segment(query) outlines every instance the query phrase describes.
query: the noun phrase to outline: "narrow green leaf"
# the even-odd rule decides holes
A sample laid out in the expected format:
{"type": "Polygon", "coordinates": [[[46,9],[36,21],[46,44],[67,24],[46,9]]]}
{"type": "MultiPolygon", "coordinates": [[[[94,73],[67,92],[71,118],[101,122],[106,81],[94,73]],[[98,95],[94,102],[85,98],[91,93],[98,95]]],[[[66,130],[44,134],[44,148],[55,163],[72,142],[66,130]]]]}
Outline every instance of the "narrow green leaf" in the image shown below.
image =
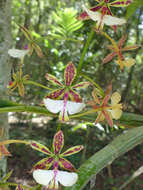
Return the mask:
{"type": "Polygon", "coordinates": [[[123,154],[134,148],[134,147],[143,142],[143,126],[141,127],[135,128],[128,131],[124,134],[120,135],[114,139],[111,143],[101,150],[96,153],[86,161],[85,162],[78,170],[79,178],[78,182],[72,187],[70,188],[65,188],[65,190],[82,190],[93,176],[97,175],[102,169],[109,165],[117,158],[123,154]]]}
{"type": "Polygon", "coordinates": [[[1,180],[2,183],[7,181],[11,176],[13,172],[13,170],[12,170],[6,174],[1,180]]]}
{"type": "MultiPolygon", "coordinates": [[[[0,113],[15,112],[28,112],[33,113],[42,114],[53,117],[57,117],[57,115],[55,114],[50,113],[46,108],[38,106],[30,106],[22,104],[17,103],[15,102],[4,100],[0,100],[0,113]]],[[[143,116],[138,114],[124,112],[119,120],[113,121],[118,125],[126,125],[124,126],[131,128],[129,127],[142,126],[143,124],[143,116]]],[[[91,113],[93,114],[83,115],[77,116],[80,114],[76,114],[69,117],[74,119],[87,121],[94,122],[95,120],[96,113],[91,113]]],[[[85,113],[84,111],[83,113],[85,113]]]]}

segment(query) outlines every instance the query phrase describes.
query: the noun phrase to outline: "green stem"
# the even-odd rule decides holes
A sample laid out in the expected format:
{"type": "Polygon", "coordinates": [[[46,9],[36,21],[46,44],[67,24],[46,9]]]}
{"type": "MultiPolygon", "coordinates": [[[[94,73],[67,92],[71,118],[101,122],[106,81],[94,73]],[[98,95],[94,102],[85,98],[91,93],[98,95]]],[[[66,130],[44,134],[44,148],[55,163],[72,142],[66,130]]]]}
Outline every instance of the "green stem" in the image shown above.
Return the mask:
{"type": "Polygon", "coordinates": [[[87,51],[93,36],[95,31],[94,30],[94,26],[89,33],[88,36],[86,43],[83,49],[83,51],[81,55],[77,70],[77,77],[80,73],[83,65],[83,63],[85,56],[85,55],[87,51]]]}
{"type": "Polygon", "coordinates": [[[30,84],[40,87],[45,88],[43,89],[54,90],[50,88],[41,84],[30,80],[26,80],[25,82],[24,80],[24,84],[30,84]]]}
{"type": "Polygon", "coordinates": [[[79,74],[88,80],[95,86],[98,88],[103,98],[105,96],[104,92],[100,86],[89,77],[88,76],[83,74],[84,73],[79,74]]]}
{"type": "Polygon", "coordinates": [[[103,110],[101,109],[103,108],[98,108],[96,109],[92,109],[88,111],[78,114],[70,116],[70,118],[75,118],[87,115],[91,114],[95,112],[103,110]]]}
{"type": "Polygon", "coordinates": [[[55,117],[56,117],[56,115],[49,112],[47,109],[36,106],[24,106],[20,105],[22,106],[15,106],[0,108],[0,113],[15,112],[28,112],[33,113],[44,114],[48,116],[55,117]]]}
{"type": "MultiPolygon", "coordinates": [[[[57,114],[53,114],[49,112],[46,108],[38,106],[29,106],[25,105],[10,101],[0,99],[0,113],[15,112],[28,112],[32,113],[43,114],[47,116],[53,117],[57,117],[57,114]]],[[[142,126],[143,124],[143,116],[138,114],[124,112],[119,120],[114,122],[118,125],[118,126],[123,125],[130,128],[133,127],[138,126],[142,126]]],[[[83,113],[70,116],[70,118],[74,118],[79,120],[83,120],[93,122],[95,121],[95,114],[94,112],[100,111],[98,107],[98,111],[97,109],[92,109],[86,112],[83,112],[83,113]]]]}
{"type": "Polygon", "coordinates": [[[57,129],[57,133],[60,129],[61,131],[62,124],[63,123],[58,123],[57,129]]]}
{"type": "Polygon", "coordinates": [[[24,140],[20,140],[10,139],[12,140],[8,140],[0,141],[0,146],[2,144],[3,145],[15,143],[18,143],[29,144],[29,142],[24,140]]]}

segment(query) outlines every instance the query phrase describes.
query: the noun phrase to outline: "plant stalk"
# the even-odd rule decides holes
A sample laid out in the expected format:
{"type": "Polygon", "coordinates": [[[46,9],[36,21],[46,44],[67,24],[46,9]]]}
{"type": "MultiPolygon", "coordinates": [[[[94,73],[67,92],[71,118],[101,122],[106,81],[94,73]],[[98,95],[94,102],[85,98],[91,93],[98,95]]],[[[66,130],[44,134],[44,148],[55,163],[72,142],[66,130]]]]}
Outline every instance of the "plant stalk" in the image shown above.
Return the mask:
{"type": "Polygon", "coordinates": [[[79,75],[83,66],[83,62],[88,49],[91,41],[95,32],[94,30],[94,26],[89,33],[88,36],[87,40],[82,52],[78,66],[77,71],[77,77],[79,75]]]}

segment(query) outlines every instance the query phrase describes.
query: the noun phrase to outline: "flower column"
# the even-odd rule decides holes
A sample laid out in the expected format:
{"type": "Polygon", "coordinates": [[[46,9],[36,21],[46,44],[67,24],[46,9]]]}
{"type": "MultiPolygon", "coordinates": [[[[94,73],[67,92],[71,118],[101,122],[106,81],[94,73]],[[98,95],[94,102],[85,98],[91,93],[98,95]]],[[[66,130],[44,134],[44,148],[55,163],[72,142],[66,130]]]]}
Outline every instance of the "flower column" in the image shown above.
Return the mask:
{"type": "MultiPolygon", "coordinates": [[[[1,10],[0,11],[0,29],[1,27],[0,34],[0,77],[0,99],[5,98],[6,100],[6,96],[8,99],[7,86],[8,82],[10,78],[11,65],[10,64],[8,61],[8,49],[10,48],[11,44],[11,35],[10,31],[11,31],[10,27],[11,11],[11,0],[1,0],[0,3],[1,10]]],[[[1,114],[0,117],[0,140],[3,140],[8,138],[8,121],[7,114],[1,114]]],[[[0,162],[0,178],[6,170],[6,162],[5,158],[1,158],[3,159],[0,162]]]]}

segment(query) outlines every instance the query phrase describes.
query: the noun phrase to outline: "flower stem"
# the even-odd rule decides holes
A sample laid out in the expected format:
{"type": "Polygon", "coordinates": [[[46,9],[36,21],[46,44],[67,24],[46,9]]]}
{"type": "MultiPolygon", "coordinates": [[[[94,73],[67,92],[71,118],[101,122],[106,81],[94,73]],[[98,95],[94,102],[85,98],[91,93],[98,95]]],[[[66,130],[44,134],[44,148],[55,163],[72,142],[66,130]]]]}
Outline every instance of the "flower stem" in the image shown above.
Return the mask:
{"type": "Polygon", "coordinates": [[[101,109],[103,108],[98,108],[96,109],[92,109],[88,111],[78,114],[70,116],[70,118],[75,118],[83,116],[88,115],[95,112],[103,110],[101,109]]]}
{"type": "Polygon", "coordinates": [[[5,140],[0,142],[0,144],[6,145],[7,144],[18,143],[29,144],[29,142],[28,141],[20,140],[15,140],[11,139],[13,140],[5,140]]]}
{"type": "Polygon", "coordinates": [[[31,84],[36,86],[41,87],[45,89],[51,90],[53,89],[49,88],[48,87],[36,82],[30,80],[26,80],[25,82],[24,80],[24,84],[31,84]]]}
{"type": "Polygon", "coordinates": [[[94,34],[94,26],[89,33],[88,36],[86,43],[83,49],[83,51],[81,55],[77,70],[77,77],[78,75],[81,71],[83,64],[83,60],[84,62],[85,55],[87,51],[91,41],[94,34]]]}
{"type": "Polygon", "coordinates": [[[100,86],[89,77],[88,76],[81,73],[82,74],[79,74],[88,80],[95,86],[99,89],[100,92],[103,97],[105,96],[104,92],[100,86]]]}

